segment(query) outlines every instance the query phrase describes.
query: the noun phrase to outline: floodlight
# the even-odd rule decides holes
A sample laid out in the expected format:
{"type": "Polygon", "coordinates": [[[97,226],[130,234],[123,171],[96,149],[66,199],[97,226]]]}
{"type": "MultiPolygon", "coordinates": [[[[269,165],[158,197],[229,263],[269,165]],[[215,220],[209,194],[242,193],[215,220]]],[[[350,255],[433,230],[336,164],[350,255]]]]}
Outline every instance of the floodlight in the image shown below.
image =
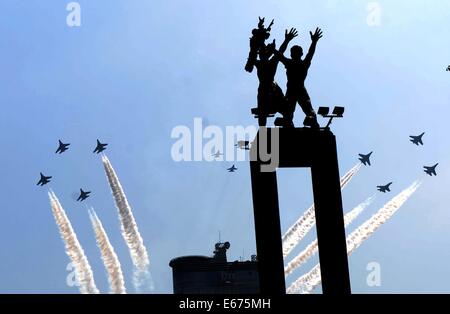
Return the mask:
{"type": "Polygon", "coordinates": [[[329,107],[319,107],[318,112],[318,114],[325,117],[327,114],[328,116],[329,111],[329,107]]]}
{"type": "Polygon", "coordinates": [[[332,113],[338,117],[342,117],[345,109],[344,107],[336,106],[335,106],[332,113]]]}
{"type": "Polygon", "coordinates": [[[345,110],[345,108],[340,106],[335,106],[333,109],[332,114],[329,114],[330,107],[319,107],[318,111],[318,115],[320,115],[325,118],[329,118],[329,120],[327,124],[323,129],[329,129],[329,127],[334,117],[335,118],[342,118],[345,110]]]}

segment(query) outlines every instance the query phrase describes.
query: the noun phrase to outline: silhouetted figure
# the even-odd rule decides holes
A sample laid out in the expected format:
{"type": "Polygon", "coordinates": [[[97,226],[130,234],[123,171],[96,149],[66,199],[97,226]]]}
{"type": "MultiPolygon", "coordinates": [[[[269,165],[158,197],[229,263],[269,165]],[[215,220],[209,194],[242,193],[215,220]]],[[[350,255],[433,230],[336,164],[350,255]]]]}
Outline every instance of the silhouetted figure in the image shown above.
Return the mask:
{"type": "Polygon", "coordinates": [[[272,20],[270,24],[266,29],[264,26],[264,22],[265,18],[259,18],[258,27],[252,30],[252,36],[250,39],[250,50],[246,65],[245,66],[245,70],[248,72],[253,72],[254,63],[256,60],[259,49],[265,46],[265,40],[269,38],[270,34],[271,28],[275,20],[272,20]]]}
{"type": "Polygon", "coordinates": [[[294,126],[292,121],[297,101],[298,102],[306,116],[304,123],[305,126],[310,126],[313,128],[319,128],[315,111],[312,106],[310,98],[304,84],[316,47],[318,41],[322,36],[322,30],[317,27],[314,33],[310,32],[312,43],[306,56],[302,61],[303,50],[301,47],[296,45],[291,48],[291,59],[285,58],[281,51],[276,53],[280,57],[280,61],[285,65],[287,77],[287,83],[286,98],[287,106],[285,114],[284,113],[285,126],[294,126]]]}
{"type": "MultiPolygon", "coordinates": [[[[260,58],[253,62],[257,69],[257,73],[259,81],[257,100],[258,104],[258,124],[261,126],[265,126],[267,121],[267,115],[279,112],[283,114],[286,110],[285,99],[282,91],[278,84],[275,81],[275,76],[280,59],[279,55],[274,55],[275,47],[275,39],[271,44],[261,47],[258,54],[260,58]]],[[[285,30],[285,37],[284,41],[280,47],[279,50],[281,54],[285,52],[290,41],[297,36],[297,31],[293,27],[289,32],[285,30]]]]}

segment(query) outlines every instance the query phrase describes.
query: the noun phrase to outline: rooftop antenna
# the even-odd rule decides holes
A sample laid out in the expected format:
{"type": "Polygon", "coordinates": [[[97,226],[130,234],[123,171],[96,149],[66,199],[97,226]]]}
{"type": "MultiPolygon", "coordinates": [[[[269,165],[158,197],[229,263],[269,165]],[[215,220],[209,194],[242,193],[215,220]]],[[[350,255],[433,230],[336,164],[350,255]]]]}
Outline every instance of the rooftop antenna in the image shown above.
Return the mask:
{"type": "Polygon", "coordinates": [[[221,243],[221,233],[219,229],[219,243],[221,243]]]}

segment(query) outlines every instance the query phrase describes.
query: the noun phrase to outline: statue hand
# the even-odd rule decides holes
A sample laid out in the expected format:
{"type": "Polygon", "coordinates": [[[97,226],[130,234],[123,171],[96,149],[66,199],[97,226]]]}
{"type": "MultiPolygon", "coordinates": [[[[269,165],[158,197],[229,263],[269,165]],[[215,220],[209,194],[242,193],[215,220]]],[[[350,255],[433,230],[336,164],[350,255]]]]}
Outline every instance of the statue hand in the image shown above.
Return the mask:
{"type": "Polygon", "coordinates": [[[285,40],[290,41],[294,38],[298,36],[298,33],[296,29],[295,28],[291,28],[289,32],[286,29],[285,34],[285,40]]]}
{"type": "Polygon", "coordinates": [[[264,26],[264,22],[265,18],[264,17],[262,18],[258,17],[259,21],[258,24],[258,28],[263,28],[264,26]]]}
{"type": "Polygon", "coordinates": [[[314,33],[314,35],[311,31],[310,33],[311,39],[313,42],[317,42],[321,37],[322,39],[322,33],[321,29],[317,27],[314,33]]]}

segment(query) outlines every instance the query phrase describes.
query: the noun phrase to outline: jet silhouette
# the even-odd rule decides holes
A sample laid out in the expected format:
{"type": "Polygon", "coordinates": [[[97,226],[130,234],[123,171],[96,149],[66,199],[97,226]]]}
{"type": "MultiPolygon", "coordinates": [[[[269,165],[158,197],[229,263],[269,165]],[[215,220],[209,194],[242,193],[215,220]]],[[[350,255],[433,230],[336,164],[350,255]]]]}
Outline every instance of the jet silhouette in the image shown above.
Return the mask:
{"type": "Polygon", "coordinates": [[[364,165],[368,165],[367,164],[370,166],[371,165],[370,161],[370,157],[373,152],[370,152],[370,153],[366,155],[362,154],[359,154],[360,158],[359,159],[364,165]]]}
{"type": "Polygon", "coordinates": [[[50,178],[51,180],[52,176],[46,176],[41,173],[40,174],[40,179],[38,183],[36,184],[42,186],[50,182],[50,178]]]}
{"type": "Polygon", "coordinates": [[[423,133],[417,136],[410,136],[410,140],[412,143],[418,145],[416,146],[423,145],[422,138],[425,133],[424,131],[423,133]]]}
{"type": "Polygon", "coordinates": [[[55,153],[59,153],[60,154],[66,151],[67,149],[68,151],[68,145],[69,147],[70,143],[65,144],[59,140],[59,146],[55,153]]]}
{"type": "Polygon", "coordinates": [[[93,153],[97,153],[98,154],[106,149],[107,143],[103,144],[97,139],[97,145],[93,152],[93,153]]]}
{"type": "Polygon", "coordinates": [[[222,155],[223,155],[220,151],[219,149],[216,153],[215,153],[211,155],[215,157],[213,158],[218,158],[222,155]]]}
{"type": "Polygon", "coordinates": [[[237,169],[233,163],[232,167],[231,167],[227,169],[229,173],[230,172],[235,172],[238,168],[237,169]]]}
{"type": "Polygon", "coordinates": [[[80,187],[80,195],[77,200],[77,201],[81,201],[80,202],[88,198],[90,193],[92,192],[90,191],[83,191],[80,187]]]}
{"type": "Polygon", "coordinates": [[[435,165],[430,167],[426,166],[424,166],[424,172],[431,176],[437,176],[437,174],[435,170],[438,164],[437,162],[435,165]]]}
{"type": "Polygon", "coordinates": [[[389,188],[392,183],[392,182],[389,183],[383,186],[377,186],[378,191],[379,191],[384,193],[392,191],[389,189],[391,188],[389,188]]]}
{"type": "Polygon", "coordinates": [[[235,143],[235,146],[241,149],[249,150],[250,149],[249,146],[250,142],[248,141],[240,140],[242,141],[238,141],[236,145],[235,143]]]}

